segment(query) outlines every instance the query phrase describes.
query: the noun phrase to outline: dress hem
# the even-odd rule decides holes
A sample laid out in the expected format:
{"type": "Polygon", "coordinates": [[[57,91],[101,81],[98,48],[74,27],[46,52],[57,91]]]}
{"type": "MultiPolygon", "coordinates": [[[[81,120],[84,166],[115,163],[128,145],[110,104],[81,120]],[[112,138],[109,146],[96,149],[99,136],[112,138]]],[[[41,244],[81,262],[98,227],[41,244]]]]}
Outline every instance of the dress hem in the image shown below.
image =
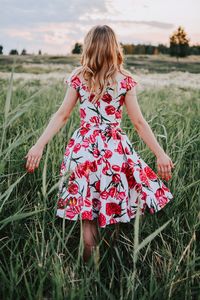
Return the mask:
{"type": "MultiPolygon", "coordinates": [[[[161,210],[165,208],[164,207],[168,204],[172,202],[170,201],[174,198],[173,195],[171,199],[170,197],[169,200],[165,205],[161,207],[162,206],[157,206],[157,210],[154,210],[154,212],[146,211],[150,208],[147,206],[147,207],[142,213],[141,209],[139,212],[139,216],[145,217],[146,216],[146,212],[150,215],[154,215],[161,210]]],[[[106,222],[102,227],[97,220],[98,226],[100,228],[104,228],[110,225],[122,223],[129,223],[133,220],[131,219],[135,219],[136,215],[136,213],[129,217],[129,219],[125,220],[116,220],[116,221],[112,223],[106,222]]],[[[56,217],[64,219],[71,221],[75,221],[79,222],[81,220],[80,216],[81,216],[81,213],[79,213],[73,218],[72,218],[65,216],[65,217],[59,213],[57,209],[56,216],[56,217]]],[[[91,219],[87,218],[81,219],[84,220],[89,220],[93,221],[94,219],[98,219],[98,214],[97,216],[93,216],[93,218],[91,219]]]]}

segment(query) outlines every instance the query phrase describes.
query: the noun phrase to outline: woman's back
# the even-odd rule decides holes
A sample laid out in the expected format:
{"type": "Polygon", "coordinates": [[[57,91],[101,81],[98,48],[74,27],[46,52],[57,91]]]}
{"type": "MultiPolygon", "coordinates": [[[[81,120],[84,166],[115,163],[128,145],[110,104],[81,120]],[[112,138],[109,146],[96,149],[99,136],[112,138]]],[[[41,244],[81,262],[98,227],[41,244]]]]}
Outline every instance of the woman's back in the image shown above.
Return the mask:
{"type": "Polygon", "coordinates": [[[101,98],[94,103],[92,101],[95,94],[90,92],[86,82],[83,77],[77,74],[77,69],[74,69],[69,76],[65,81],[68,85],[73,87],[78,92],[80,104],[80,115],[81,125],[88,123],[88,124],[95,125],[107,123],[112,124],[116,126],[120,126],[122,116],[122,112],[125,96],[128,91],[138,83],[129,75],[125,76],[119,72],[116,75],[116,84],[109,84],[106,88],[105,92],[101,98]]]}

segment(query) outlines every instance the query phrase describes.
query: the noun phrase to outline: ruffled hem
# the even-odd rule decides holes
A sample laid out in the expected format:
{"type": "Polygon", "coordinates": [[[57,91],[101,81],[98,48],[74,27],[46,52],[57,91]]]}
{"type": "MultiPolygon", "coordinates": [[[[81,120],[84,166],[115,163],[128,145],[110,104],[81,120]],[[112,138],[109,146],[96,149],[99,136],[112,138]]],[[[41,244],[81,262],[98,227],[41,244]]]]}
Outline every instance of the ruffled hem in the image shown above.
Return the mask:
{"type": "MultiPolygon", "coordinates": [[[[128,216],[128,214],[122,217],[113,217],[109,219],[104,218],[104,217],[100,212],[99,216],[97,213],[96,215],[92,214],[92,209],[89,211],[83,211],[76,214],[72,217],[67,216],[65,215],[64,217],[65,211],[64,209],[57,209],[56,213],[56,217],[76,222],[76,221],[80,222],[80,220],[92,220],[97,219],[98,225],[101,228],[105,228],[110,225],[121,223],[130,223],[136,216],[136,211],[133,213],[130,212],[128,216]]],[[[170,201],[173,197],[173,195],[168,202],[162,207],[161,206],[157,206],[157,210],[151,210],[147,204],[145,209],[139,209],[139,216],[145,217],[148,211],[149,215],[153,215],[164,208],[170,201]]]]}

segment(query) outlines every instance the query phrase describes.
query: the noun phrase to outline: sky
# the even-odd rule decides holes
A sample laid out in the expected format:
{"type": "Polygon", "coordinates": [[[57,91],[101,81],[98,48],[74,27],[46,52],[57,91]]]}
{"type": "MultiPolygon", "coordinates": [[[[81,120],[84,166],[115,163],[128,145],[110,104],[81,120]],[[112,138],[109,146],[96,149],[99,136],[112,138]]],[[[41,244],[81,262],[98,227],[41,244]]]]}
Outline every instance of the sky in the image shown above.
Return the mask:
{"type": "Polygon", "coordinates": [[[42,53],[55,54],[61,54],[65,55],[70,53],[76,41],[82,43],[85,35],[92,26],[106,24],[113,28],[116,33],[118,40],[123,43],[132,43],[136,44],[141,43],[156,45],[162,43],[169,46],[169,37],[180,25],[184,28],[188,35],[191,45],[196,44],[200,44],[200,20],[199,16],[200,6],[200,0],[113,0],[29,0],[0,0],[1,9],[0,28],[0,43],[3,47],[3,53],[8,54],[11,49],[17,49],[20,53],[24,47],[28,53],[37,53],[41,49],[42,53]]]}

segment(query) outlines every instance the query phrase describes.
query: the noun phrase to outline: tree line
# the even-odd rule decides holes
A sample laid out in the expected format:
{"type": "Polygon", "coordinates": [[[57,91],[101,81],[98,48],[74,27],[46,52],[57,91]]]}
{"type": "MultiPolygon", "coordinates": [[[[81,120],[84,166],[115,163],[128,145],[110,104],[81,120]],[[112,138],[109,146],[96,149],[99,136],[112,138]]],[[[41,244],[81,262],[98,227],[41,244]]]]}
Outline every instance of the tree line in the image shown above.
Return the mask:
{"type": "MultiPolygon", "coordinates": [[[[150,44],[135,44],[131,43],[127,44],[120,43],[122,47],[124,54],[144,54],[150,55],[163,54],[167,54],[171,56],[181,57],[185,57],[189,55],[200,55],[200,44],[194,45],[190,45],[190,39],[188,38],[186,33],[183,27],[179,26],[177,30],[173,32],[171,36],[169,38],[169,46],[167,46],[163,44],[159,44],[156,46],[154,46],[150,44]]],[[[82,44],[78,42],[76,42],[71,52],[73,54],[81,54],[82,50],[82,44]]],[[[19,55],[19,52],[15,49],[11,49],[9,53],[11,55],[19,55]]],[[[28,54],[25,48],[21,51],[21,55],[26,55],[28,54]]],[[[0,54],[3,54],[3,47],[4,46],[0,45],[0,54]]],[[[42,50],[38,50],[38,55],[42,55],[42,50]]]]}

